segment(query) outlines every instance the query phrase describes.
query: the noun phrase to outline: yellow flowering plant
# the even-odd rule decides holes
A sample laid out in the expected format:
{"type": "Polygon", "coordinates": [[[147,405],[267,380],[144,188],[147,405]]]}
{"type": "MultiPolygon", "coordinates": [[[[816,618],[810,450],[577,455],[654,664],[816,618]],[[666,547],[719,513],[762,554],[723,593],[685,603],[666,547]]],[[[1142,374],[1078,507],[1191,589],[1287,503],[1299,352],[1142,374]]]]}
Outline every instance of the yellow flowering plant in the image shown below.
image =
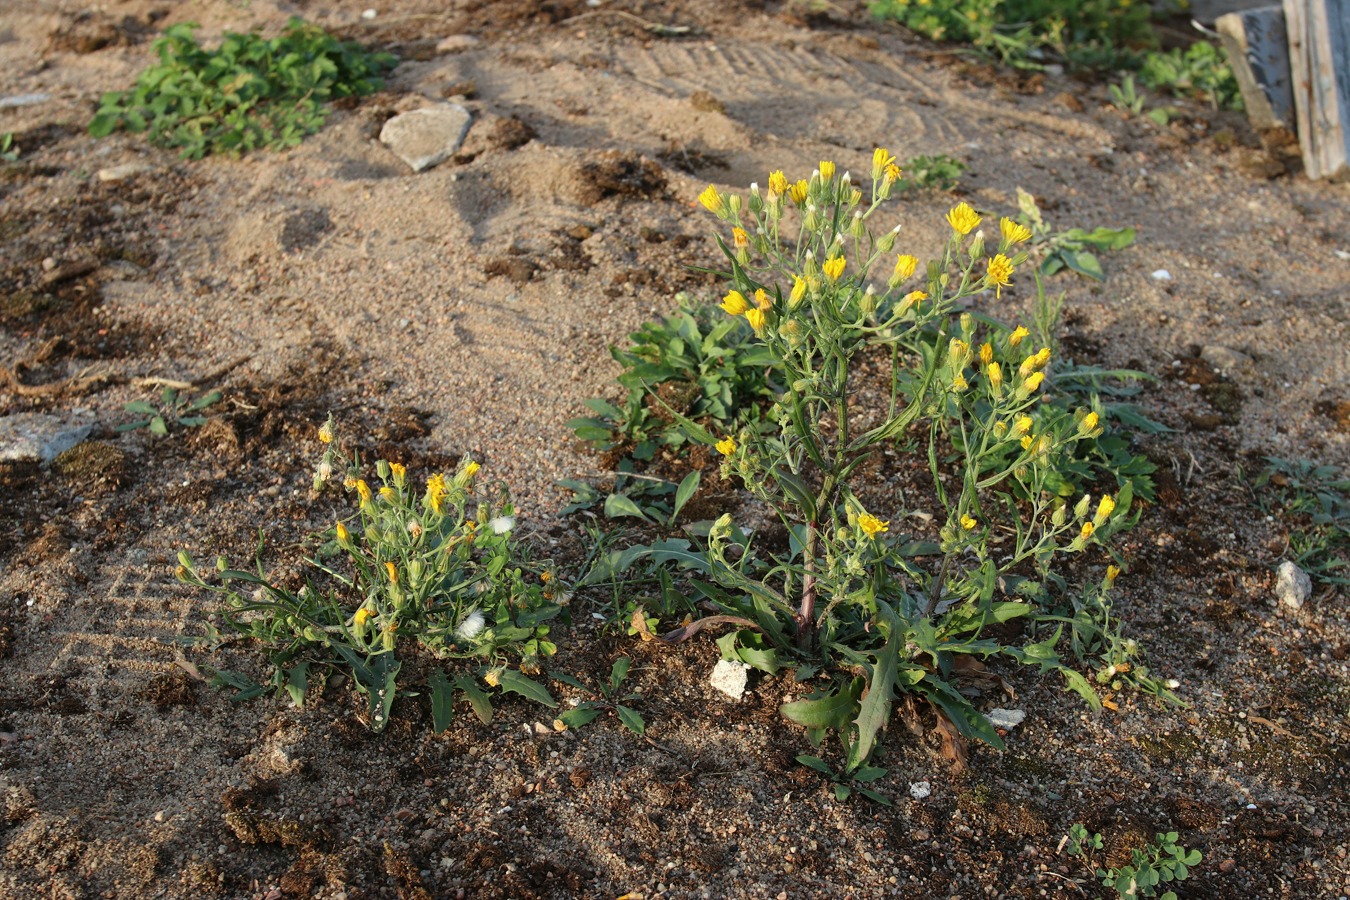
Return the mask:
{"type": "Polygon", "coordinates": [[[777,426],[715,435],[687,418],[680,423],[692,436],[723,453],[723,476],[737,478],[782,521],[793,537],[790,552],[760,560],[740,540],[728,514],[710,528],[704,572],[716,585],[700,591],[749,626],[721,647],[746,662],[773,670],[790,659],[864,673],[857,682],[846,676],[833,691],[784,706],[784,714],[818,734],[833,729],[844,739],[851,771],[867,762],[898,692],[921,694],[965,736],[1002,746],[995,729],[946,679],[954,654],[999,655],[1060,673],[1094,705],[1099,698],[1083,675],[1060,663],[1054,649],[1059,633],[1028,647],[1011,647],[987,636],[986,627],[1035,613],[1056,556],[1101,544],[1129,522],[1130,484],[1113,497],[1071,499],[1075,484],[1056,469],[1075,444],[1101,435],[1101,409],[1042,402],[1052,383],[1053,351],[1032,343],[1026,327],[1009,328],[977,308],[1017,282],[1030,230],[1009,219],[995,221],[963,202],[947,213],[943,254],[924,265],[900,243],[899,227],[874,232],[872,223],[900,176],[888,151],[875,151],[870,184],[856,185],[830,162],[797,183],[774,171],[766,193],[753,185],[745,198],[709,187],[704,193],[735,239],[716,238],[728,262],[725,315],[745,318],[770,355],[782,389],[768,415],[777,426]],[[858,470],[878,449],[908,441],[922,432],[935,502],[933,535],[903,533],[907,510],[871,511],[862,501],[858,470]],[[881,410],[857,404],[858,364],[863,355],[890,360],[889,399],[881,410]],[[982,225],[998,229],[988,240],[982,225]]]}
{"type": "MultiPolygon", "coordinates": [[[[439,732],[449,723],[456,697],[469,700],[484,721],[492,714],[489,698],[473,677],[553,706],[547,690],[526,676],[540,672],[540,661],[555,653],[548,623],[562,613],[566,597],[549,564],[533,562],[526,546],[514,538],[515,512],[504,488],[490,494],[480,483],[480,464],[465,458],[454,472],[433,472],[420,487],[402,464],[381,460],[373,469],[379,487],[372,490],[358,458],[342,449],[332,417],[317,432],[322,452],[314,477],[317,490],[338,486],[352,497],[357,510],[314,537],[309,578],[295,591],[267,577],[260,562],[256,573],[231,569],[222,557],[213,571],[201,571],[187,553],[179,553],[178,579],[225,597],[219,617],[227,630],[265,645],[272,665],[271,686],[302,705],[312,675],[345,667],[368,702],[370,727],[377,732],[387,726],[404,660],[418,654],[434,660],[477,659],[478,667],[449,672],[433,661],[429,681],[434,727],[439,732]]],[[[250,695],[265,690],[231,675],[220,680],[250,695]]],[[[220,645],[220,633],[212,627],[206,641],[220,645]]]]}

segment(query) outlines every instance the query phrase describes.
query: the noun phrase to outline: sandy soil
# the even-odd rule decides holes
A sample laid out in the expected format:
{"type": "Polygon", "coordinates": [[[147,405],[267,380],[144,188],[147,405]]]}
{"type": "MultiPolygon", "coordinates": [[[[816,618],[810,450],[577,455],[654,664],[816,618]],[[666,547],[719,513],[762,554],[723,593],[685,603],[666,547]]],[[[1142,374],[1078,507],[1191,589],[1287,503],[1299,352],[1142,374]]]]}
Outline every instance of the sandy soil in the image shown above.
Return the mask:
{"type": "MultiPolygon", "coordinates": [[[[1345,592],[1323,588],[1297,613],[1275,604],[1271,568],[1286,550],[1287,524],[1260,513],[1248,485],[1266,455],[1350,464],[1350,188],[1308,182],[1263,148],[1240,117],[1193,107],[1166,129],[1120,117],[1101,86],[1063,77],[1001,73],[871,21],[857,4],[730,2],[391,0],[366,21],[359,3],[37,1],[0,10],[0,96],[50,93],[45,103],[0,110],[0,132],[14,132],[23,154],[0,181],[0,360],[14,377],[0,384],[0,412],[86,413],[99,423],[79,459],[54,467],[0,465],[0,897],[854,897],[1099,896],[1083,868],[1055,850],[1075,821],[1105,833],[1112,864],[1157,831],[1175,830],[1205,857],[1182,897],[1332,897],[1350,893],[1345,592]],[[1100,717],[1029,673],[1003,672],[1016,695],[986,698],[1029,711],[1003,753],[976,746],[962,773],[944,763],[936,738],[892,727],[882,759],[894,808],[835,802],[820,779],[793,761],[808,743],[776,710],[800,685],[764,677],[736,704],[706,684],[718,651],[709,639],[667,649],[597,632],[583,597],[555,667],[590,677],[629,654],[649,730],[643,740],[605,719],[579,733],[551,734],[541,708],[507,699],[490,727],[466,715],[435,737],[424,698],[400,699],[390,731],[371,736],[346,690],[331,689],[299,710],[268,700],[236,705],[191,677],[192,662],[256,670],[246,647],[210,658],[177,642],[202,632],[210,604],[172,580],[176,551],[248,557],[263,526],[282,566],[333,507],[308,493],[315,424],[332,409],[371,452],[429,469],[471,454],[512,487],[534,540],[565,563],[581,542],[555,480],[602,471],[563,427],[587,397],[616,394],[607,347],[673,304],[676,291],[712,298],[717,287],[687,268],[714,260],[709,220],[692,200],[708,181],[739,189],[775,168],[804,174],[825,157],[862,172],[878,143],[901,155],[947,153],[970,164],[957,193],[984,209],[1013,213],[1017,186],[1037,194],[1056,225],[1134,225],[1137,245],[1106,257],[1104,285],[1065,277],[1064,345],[1081,361],[1138,367],[1163,379],[1141,397],[1146,412],[1177,430],[1143,442],[1160,469],[1160,501],[1125,540],[1120,608],[1157,670],[1180,680],[1188,708],[1161,708],[1132,695],[1100,717]],[[83,130],[102,92],[127,86],[150,60],[149,39],[169,23],[194,19],[208,38],[225,30],[278,29],[292,13],[404,56],[384,91],[334,114],[325,130],[288,153],[186,163],[127,134],[94,141],[83,130]],[[390,114],[450,95],[465,95],[476,122],[459,157],[416,176],[374,139],[390,114]],[[153,394],[144,379],[185,380],[227,395],[209,426],[165,439],[113,432],[126,402],[153,394]],[[1199,359],[1205,347],[1244,353],[1223,373],[1199,359]],[[146,172],[104,183],[93,172],[134,161],[146,172]],[[434,50],[449,35],[472,36],[447,53],[434,50]],[[637,20],[689,30],[658,35],[637,20]]],[[[925,193],[896,204],[917,254],[934,252],[951,195],[925,193]]],[[[1030,300],[1022,282],[989,311],[1013,320],[1030,300]]]]}

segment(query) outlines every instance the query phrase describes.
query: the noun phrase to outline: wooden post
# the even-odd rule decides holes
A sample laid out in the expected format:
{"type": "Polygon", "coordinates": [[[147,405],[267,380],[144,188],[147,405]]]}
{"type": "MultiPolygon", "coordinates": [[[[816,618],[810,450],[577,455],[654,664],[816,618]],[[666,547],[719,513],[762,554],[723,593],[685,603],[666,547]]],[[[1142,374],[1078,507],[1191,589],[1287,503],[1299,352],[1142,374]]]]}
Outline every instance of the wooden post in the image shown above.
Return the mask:
{"type": "Polygon", "coordinates": [[[1350,178],[1350,0],[1283,0],[1299,139],[1306,173],[1310,179],[1334,178],[1350,178]]]}
{"type": "Polygon", "coordinates": [[[1293,133],[1295,126],[1294,100],[1290,84],[1289,46],[1282,5],[1274,5],[1222,15],[1216,21],[1215,26],[1228,53],[1230,65],[1240,87],[1250,122],[1260,132],[1280,128],[1293,133]]]}

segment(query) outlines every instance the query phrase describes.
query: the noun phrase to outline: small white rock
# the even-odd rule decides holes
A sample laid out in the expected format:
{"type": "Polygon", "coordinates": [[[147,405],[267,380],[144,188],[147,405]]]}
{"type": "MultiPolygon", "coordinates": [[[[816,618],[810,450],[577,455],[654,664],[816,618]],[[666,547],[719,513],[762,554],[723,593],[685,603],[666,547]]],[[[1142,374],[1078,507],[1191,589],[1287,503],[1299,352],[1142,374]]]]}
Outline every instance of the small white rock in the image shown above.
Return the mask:
{"type": "Polygon", "coordinates": [[[737,661],[719,660],[712,671],[710,679],[711,686],[716,690],[734,700],[740,700],[745,693],[748,675],[748,665],[737,661]]]}
{"type": "Polygon", "coordinates": [[[1283,561],[1277,570],[1276,595],[1281,605],[1294,610],[1299,610],[1310,599],[1312,592],[1311,577],[1291,561],[1283,561]]]}
{"type": "Polygon", "coordinates": [[[1167,269],[1158,269],[1151,273],[1152,278],[1157,281],[1163,282],[1172,280],[1172,275],[1167,269]]]}
{"type": "Polygon", "coordinates": [[[1350,261],[1350,251],[1340,250],[1338,249],[1333,251],[1337,257],[1342,260],[1350,261]]]}
{"type": "Polygon", "coordinates": [[[368,8],[362,12],[362,18],[367,21],[375,19],[378,15],[378,11],[373,8],[368,8]]]}
{"type": "Polygon", "coordinates": [[[479,45],[479,39],[471,35],[462,34],[446,36],[436,45],[436,52],[444,54],[461,52],[479,45]]]}
{"type": "Polygon", "coordinates": [[[909,789],[912,799],[920,800],[925,799],[930,796],[932,792],[930,783],[928,781],[912,782],[909,789]]]}
{"type": "Polygon", "coordinates": [[[114,182],[121,181],[139,174],[151,171],[154,167],[144,163],[132,162],[101,169],[97,173],[98,180],[102,182],[114,182]]]}
{"type": "Polygon", "coordinates": [[[987,712],[987,718],[993,727],[1008,730],[1015,728],[1025,720],[1026,716],[1025,710],[996,708],[987,712]]]}

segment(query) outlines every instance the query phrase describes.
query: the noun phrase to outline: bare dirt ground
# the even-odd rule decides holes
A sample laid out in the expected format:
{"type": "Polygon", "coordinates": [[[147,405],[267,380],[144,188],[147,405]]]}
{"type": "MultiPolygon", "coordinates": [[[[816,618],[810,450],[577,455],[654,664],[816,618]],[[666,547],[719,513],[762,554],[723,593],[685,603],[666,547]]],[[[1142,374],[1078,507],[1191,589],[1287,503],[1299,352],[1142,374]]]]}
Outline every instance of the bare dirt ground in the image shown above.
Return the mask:
{"type": "MultiPolygon", "coordinates": [[[[1262,148],[1241,117],[1193,107],[1166,129],[1120,117],[1099,83],[996,71],[871,21],[857,4],[692,3],[389,0],[367,21],[361,3],[33,1],[0,10],[0,96],[50,93],[45,103],[0,110],[22,153],[0,181],[0,413],[86,414],[99,424],[83,450],[52,467],[0,464],[0,897],[853,897],[1100,896],[1100,888],[1056,846],[1075,821],[1105,833],[1112,864],[1160,830],[1205,853],[1182,897],[1334,897],[1349,893],[1347,593],[1322,587],[1299,612],[1275,603],[1271,568],[1286,550],[1286,527],[1257,510],[1249,483],[1267,455],[1350,464],[1350,189],[1308,182],[1262,148]],[[1179,680],[1187,708],[1163,708],[1130,694],[1101,716],[1031,673],[1002,672],[1017,694],[985,698],[1029,711],[1003,753],[977,746],[962,773],[944,763],[935,738],[892,727],[882,758],[895,808],[834,800],[822,780],[793,761],[809,745],[777,708],[799,685],[763,677],[735,704],[706,684],[718,651],[708,639],[670,649],[599,633],[582,597],[554,668],[591,677],[631,655],[648,739],[604,719],[579,733],[539,734],[547,710],[507,699],[490,727],[465,714],[436,737],[424,698],[400,699],[388,733],[370,735],[345,689],[312,696],[303,710],[267,699],[235,705],[177,665],[177,639],[202,633],[210,603],[173,581],[176,551],[248,559],[261,526],[282,565],[307,531],[331,520],[332,502],[308,495],[316,424],[332,409],[369,452],[427,471],[471,454],[512,487],[534,539],[565,563],[580,543],[555,480],[600,472],[563,426],[587,397],[616,394],[607,347],[673,304],[677,290],[710,299],[717,287],[686,267],[714,261],[709,218],[691,201],[708,181],[740,189],[776,168],[804,175],[822,158],[862,172],[877,144],[900,155],[945,153],[969,162],[957,195],[998,214],[1014,213],[1017,186],[1036,194],[1057,226],[1136,226],[1137,246],[1106,256],[1104,285],[1068,278],[1063,343],[1080,361],[1141,368],[1163,379],[1141,397],[1146,412],[1176,430],[1142,442],[1160,468],[1160,500],[1125,539],[1119,608],[1158,672],[1179,680]],[[225,30],[279,29],[291,13],[404,57],[382,92],[334,114],[326,128],[294,151],[187,163],[131,134],[93,141],[84,130],[102,92],[127,87],[150,60],[149,40],[170,23],[198,20],[207,39],[225,30]],[[464,95],[476,121],[459,157],[416,176],[374,139],[390,114],[446,95],[464,95]],[[157,377],[224,390],[209,425],[161,439],[112,431],[157,377]],[[1203,347],[1235,349],[1249,358],[1220,373],[1198,358],[1203,347]],[[123,181],[100,182],[96,171],[134,161],[148,169],[123,181]]],[[[895,205],[920,256],[935,251],[951,195],[918,194],[895,205]]],[[[250,671],[260,660],[241,647],[219,659],[189,649],[187,660],[250,671]]],[[[988,310],[1014,321],[1030,300],[1026,278],[988,310]]]]}

